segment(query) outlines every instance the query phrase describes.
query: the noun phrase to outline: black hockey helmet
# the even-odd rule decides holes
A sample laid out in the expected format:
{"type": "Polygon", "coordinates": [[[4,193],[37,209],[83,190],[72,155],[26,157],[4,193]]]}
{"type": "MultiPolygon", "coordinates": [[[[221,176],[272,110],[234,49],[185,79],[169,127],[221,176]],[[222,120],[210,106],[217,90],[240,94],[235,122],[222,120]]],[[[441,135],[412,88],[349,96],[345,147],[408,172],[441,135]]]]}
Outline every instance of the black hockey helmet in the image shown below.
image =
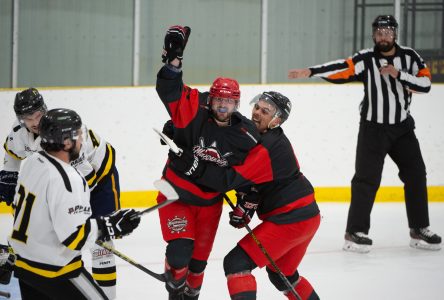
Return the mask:
{"type": "Polygon", "coordinates": [[[278,92],[272,91],[268,91],[270,92],[264,92],[254,97],[250,104],[256,103],[260,100],[266,101],[270,103],[274,106],[276,107],[276,112],[275,116],[280,117],[282,120],[281,124],[282,123],[287,120],[290,114],[292,106],[291,101],[285,96],[278,92]]]}
{"type": "Polygon", "coordinates": [[[375,18],[375,19],[372,24],[373,34],[377,29],[382,28],[389,28],[393,30],[395,34],[395,38],[397,35],[398,24],[394,16],[390,15],[380,15],[375,18]]]}
{"type": "Polygon", "coordinates": [[[29,88],[16,94],[14,105],[14,110],[19,120],[21,116],[33,114],[35,112],[40,110],[46,112],[47,108],[45,104],[42,96],[37,89],[33,88],[29,88]]]}
{"type": "Polygon", "coordinates": [[[81,117],[74,111],[69,109],[51,109],[41,119],[39,125],[39,132],[41,139],[41,145],[44,150],[52,150],[56,151],[64,148],[64,143],[65,139],[77,140],[78,136],[78,131],[82,125],[81,117]]]}

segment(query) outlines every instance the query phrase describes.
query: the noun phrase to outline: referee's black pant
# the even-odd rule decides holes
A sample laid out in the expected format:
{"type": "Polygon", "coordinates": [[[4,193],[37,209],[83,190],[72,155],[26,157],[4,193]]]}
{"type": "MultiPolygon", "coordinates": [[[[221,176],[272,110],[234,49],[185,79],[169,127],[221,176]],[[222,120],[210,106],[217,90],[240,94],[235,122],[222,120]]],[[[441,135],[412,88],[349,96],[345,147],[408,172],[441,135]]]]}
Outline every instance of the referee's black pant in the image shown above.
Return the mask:
{"type": "Polygon", "coordinates": [[[420,228],[429,226],[428,203],[425,165],[421,153],[419,143],[414,132],[414,119],[410,116],[400,124],[390,125],[377,124],[365,120],[361,120],[358,137],[355,167],[355,174],[352,180],[351,192],[352,194],[346,229],[347,232],[363,232],[367,234],[370,228],[370,216],[376,194],[380,184],[384,161],[387,153],[399,168],[399,177],[404,184],[405,201],[409,228],[420,228]]]}

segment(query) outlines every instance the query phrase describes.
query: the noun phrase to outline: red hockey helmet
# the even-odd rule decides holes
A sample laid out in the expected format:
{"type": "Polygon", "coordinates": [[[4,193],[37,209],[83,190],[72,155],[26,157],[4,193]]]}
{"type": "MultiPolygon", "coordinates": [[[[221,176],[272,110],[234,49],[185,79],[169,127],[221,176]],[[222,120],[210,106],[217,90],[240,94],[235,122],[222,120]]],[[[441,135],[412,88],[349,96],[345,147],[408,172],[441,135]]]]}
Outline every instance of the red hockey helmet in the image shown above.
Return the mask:
{"type": "Polygon", "coordinates": [[[238,82],[234,79],[221,77],[217,77],[214,81],[210,89],[210,97],[224,98],[228,98],[236,100],[240,100],[240,93],[239,86],[238,82]]]}

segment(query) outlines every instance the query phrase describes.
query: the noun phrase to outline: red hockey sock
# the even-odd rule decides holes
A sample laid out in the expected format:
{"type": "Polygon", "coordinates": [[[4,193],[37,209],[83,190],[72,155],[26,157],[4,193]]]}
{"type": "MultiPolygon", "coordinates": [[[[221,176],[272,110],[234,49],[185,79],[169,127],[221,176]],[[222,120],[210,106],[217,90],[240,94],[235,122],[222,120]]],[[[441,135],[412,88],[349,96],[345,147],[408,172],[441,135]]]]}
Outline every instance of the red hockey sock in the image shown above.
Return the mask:
{"type": "Polygon", "coordinates": [[[252,299],[256,299],[256,293],[257,287],[256,283],[255,278],[250,272],[231,274],[227,276],[227,280],[228,288],[231,299],[243,299],[247,300],[252,299]]]}
{"type": "MultiPolygon", "coordinates": [[[[297,293],[301,298],[303,300],[315,300],[319,299],[319,298],[311,285],[304,277],[300,276],[298,281],[296,284],[295,289],[297,293]]],[[[285,294],[289,300],[298,300],[291,291],[286,291],[285,294]]]]}
{"type": "Polygon", "coordinates": [[[165,271],[169,271],[171,274],[174,281],[179,281],[184,280],[186,276],[188,271],[188,267],[186,267],[179,269],[175,269],[170,266],[166,260],[165,261],[165,271]]]}
{"type": "Polygon", "coordinates": [[[187,286],[193,289],[200,289],[203,281],[204,276],[204,272],[198,273],[188,272],[187,279],[186,277],[186,282],[187,286]]]}

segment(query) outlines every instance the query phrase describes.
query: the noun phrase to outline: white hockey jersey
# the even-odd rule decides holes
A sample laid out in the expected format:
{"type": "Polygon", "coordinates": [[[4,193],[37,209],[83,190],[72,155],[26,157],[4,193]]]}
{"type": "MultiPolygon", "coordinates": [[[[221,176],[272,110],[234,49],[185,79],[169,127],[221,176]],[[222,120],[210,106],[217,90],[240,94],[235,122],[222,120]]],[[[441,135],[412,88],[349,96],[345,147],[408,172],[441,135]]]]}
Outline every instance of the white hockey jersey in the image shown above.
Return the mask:
{"type": "Polygon", "coordinates": [[[96,220],[91,218],[91,209],[89,200],[90,192],[85,180],[78,171],[68,164],[42,151],[33,154],[25,160],[18,179],[17,190],[14,200],[15,209],[13,230],[8,240],[17,256],[15,273],[17,278],[22,278],[37,275],[52,278],[63,276],[75,276],[83,265],[81,258],[81,250],[86,242],[93,243],[98,237],[98,229],[96,220]]]}
{"type": "MultiPolygon", "coordinates": [[[[75,168],[81,172],[87,181],[90,188],[91,189],[104,177],[111,171],[115,163],[115,151],[113,147],[103,139],[91,130],[88,130],[84,124],[82,128],[84,140],[82,146],[79,158],[71,163],[75,168]]],[[[4,146],[5,151],[4,166],[4,171],[17,172],[20,170],[21,161],[36,151],[41,151],[40,142],[40,138],[20,125],[17,120],[13,126],[12,130],[6,139],[4,146]]]]}

